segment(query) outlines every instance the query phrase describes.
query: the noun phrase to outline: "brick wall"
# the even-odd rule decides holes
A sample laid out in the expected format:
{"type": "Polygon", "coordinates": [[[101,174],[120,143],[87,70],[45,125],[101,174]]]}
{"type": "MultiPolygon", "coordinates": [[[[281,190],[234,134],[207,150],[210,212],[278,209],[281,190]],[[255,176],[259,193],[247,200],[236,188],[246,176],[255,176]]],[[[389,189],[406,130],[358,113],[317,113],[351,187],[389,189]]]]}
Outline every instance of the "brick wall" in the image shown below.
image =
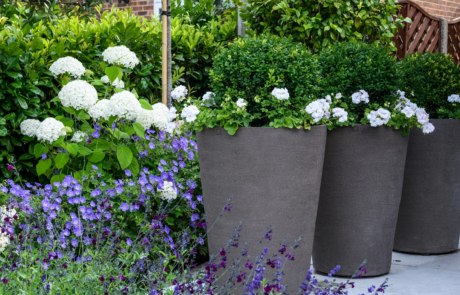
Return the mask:
{"type": "MultiPolygon", "coordinates": [[[[112,0],[114,7],[119,8],[128,8],[132,7],[133,11],[134,14],[138,16],[151,17],[149,16],[155,14],[154,7],[154,0],[130,0],[128,4],[124,2],[118,3],[118,0],[112,0]]],[[[104,10],[110,9],[112,5],[108,3],[104,3],[103,7],[103,11],[104,10]]]]}
{"type": "Polygon", "coordinates": [[[460,17],[460,0],[412,0],[419,5],[429,13],[435,16],[443,17],[447,19],[447,20],[451,20],[460,17]]]}

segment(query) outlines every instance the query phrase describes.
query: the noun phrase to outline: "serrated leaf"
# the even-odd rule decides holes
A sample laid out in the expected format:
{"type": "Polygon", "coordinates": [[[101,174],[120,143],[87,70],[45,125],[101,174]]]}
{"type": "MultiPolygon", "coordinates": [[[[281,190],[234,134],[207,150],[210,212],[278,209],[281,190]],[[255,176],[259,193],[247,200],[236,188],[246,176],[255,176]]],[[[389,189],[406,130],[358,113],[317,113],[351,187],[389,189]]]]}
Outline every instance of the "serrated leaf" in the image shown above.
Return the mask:
{"type": "Polygon", "coordinates": [[[34,146],[34,154],[36,158],[38,158],[42,156],[43,154],[48,153],[49,149],[45,146],[42,144],[39,143],[34,146]]]}
{"type": "Polygon", "coordinates": [[[133,127],[137,135],[143,139],[145,139],[145,135],[143,126],[139,123],[138,122],[134,122],[133,125],[133,127]]]}
{"type": "Polygon", "coordinates": [[[141,105],[142,108],[148,110],[153,110],[153,108],[147,100],[143,99],[139,99],[139,101],[141,105]]]}
{"type": "Polygon", "coordinates": [[[59,153],[55,158],[55,164],[56,168],[60,169],[64,167],[66,165],[70,158],[70,155],[67,153],[59,153]]]}
{"type": "Polygon", "coordinates": [[[99,149],[96,149],[88,158],[88,160],[94,163],[97,163],[101,161],[105,158],[105,152],[99,149]]]}
{"type": "Polygon", "coordinates": [[[93,150],[99,149],[102,150],[110,150],[111,148],[111,143],[107,141],[102,139],[98,139],[98,140],[91,142],[92,143],[87,146],[93,150]]]}
{"type": "Polygon", "coordinates": [[[66,150],[70,153],[74,155],[76,155],[78,152],[78,145],[75,143],[71,143],[66,145],[66,150]]]}
{"type": "Polygon", "coordinates": [[[134,157],[133,156],[131,164],[127,167],[127,170],[130,170],[133,176],[137,176],[139,174],[140,170],[138,160],[134,157]]]}
{"type": "Polygon", "coordinates": [[[52,161],[52,160],[48,158],[49,159],[44,160],[40,160],[36,167],[36,171],[38,175],[39,176],[43,174],[51,167],[52,161]]]}
{"type": "Polygon", "coordinates": [[[131,163],[133,158],[132,151],[126,146],[121,146],[123,147],[119,147],[117,153],[117,158],[120,164],[121,168],[122,169],[126,169],[131,163]]]}
{"type": "Polygon", "coordinates": [[[108,77],[111,82],[111,85],[117,78],[121,81],[122,80],[123,72],[121,68],[117,67],[108,67],[105,69],[105,73],[108,77]]]}

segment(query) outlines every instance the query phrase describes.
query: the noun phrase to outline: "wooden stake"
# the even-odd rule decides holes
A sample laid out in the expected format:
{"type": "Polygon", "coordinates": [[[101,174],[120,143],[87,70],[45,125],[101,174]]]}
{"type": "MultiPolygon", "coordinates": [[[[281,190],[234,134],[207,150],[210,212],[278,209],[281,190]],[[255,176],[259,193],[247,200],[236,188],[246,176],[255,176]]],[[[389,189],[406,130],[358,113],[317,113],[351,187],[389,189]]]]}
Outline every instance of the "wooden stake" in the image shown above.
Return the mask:
{"type": "Polygon", "coordinates": [[[167,66],[168,60],[168,55],[167,57],[168,49],[168,40],[167,36],[168,26],[168,15],[165,13],[168,11],[167,0],[162,0],[162,16],[161,14],[162,20],[162,103],[167,105],[168,89],[168,64],[167,66]]]}

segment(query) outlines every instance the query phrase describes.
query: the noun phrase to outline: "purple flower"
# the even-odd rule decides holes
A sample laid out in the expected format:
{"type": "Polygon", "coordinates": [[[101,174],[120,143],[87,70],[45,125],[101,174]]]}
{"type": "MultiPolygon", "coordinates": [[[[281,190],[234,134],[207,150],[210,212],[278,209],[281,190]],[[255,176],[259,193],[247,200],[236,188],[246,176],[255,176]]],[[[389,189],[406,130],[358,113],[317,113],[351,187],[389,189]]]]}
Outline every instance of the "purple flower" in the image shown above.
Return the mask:
{"type": "Polygon", "coordinates": [[[100,137],[100,133],[96,130],[92,133],[92,137],[95,138],[99,138],[100,137]]]}
{"type": "Polygon", "coordinates": [[[43,155],[42,153],[41,159],[44,160],[47,158],[47,154],[45,152],[43,155]]]}
{"type": "Polygon", "coordinates": [[[95,130],[100,131],[101,129],[101,127],[97,124],[94,125],[95,130]]]}
{"type": "Polygon", "coordinates": [[[131,246],[132,244],[132,242],[130,238],[129,239],[128,237],[126,242],[128,246],[131,246]]]}
{"type": "Polygon", "coordinates": [[[164,170],[162,166],[160,165],[159,164],[158,169],[160,172],[164,172],[164,170]]]}
{"type": "Polygon", "coordinates": [[[71,243],[73,247],[77,247],[78,245],[78,240],[77,239],[73,239],[72,238],[71,243]]]}
{"type": "Polygon", "coordinates": [[[14,171],[14,167],[12,165],[8,164],[7,165],[7,169],[10,171],[14,171]]]}
{"type": "Polygon", "coordinates": [[[191,216],[191,221],[195,221],[199,219],[199,214],[195,213],[194,212],[191,216]]]}
{"type": "Polygon", "coordinates": [[[122,210],[124,212],[128,210],[129,210],[129,205],[126,203],[122,203],[120,206],[120,210],[122,210]]]}
{"type": "Polygon", "coordinates": [[[150,149],[154,149],[155,148],[155,144],[151,142],[150,144],[149,142],[149,147],[150,149]]]}
{"type": "Polygon", "coordinates": [[[8,283],[8,280],[5,276],[2,280],[3,283],[6,284],[8,283]]]}
{"type": "Polygon", "coordinates": [[[132,175],[130,170],[125,170],[125,174],[126,176],[131,177],[131,175],[132,175]]]}
{"type": "Polygon", "coordinates": [[[98,167],[94,165],[92,165],[92,169],[94,170],[98,170],[98,167]]]}
{"type": "Polygon", "coordinates": [[[184,167],[185,169],[186,164],[185,166],[185,162],[181,161],[179,163],[179,167],[183,169],[184,167]]]}

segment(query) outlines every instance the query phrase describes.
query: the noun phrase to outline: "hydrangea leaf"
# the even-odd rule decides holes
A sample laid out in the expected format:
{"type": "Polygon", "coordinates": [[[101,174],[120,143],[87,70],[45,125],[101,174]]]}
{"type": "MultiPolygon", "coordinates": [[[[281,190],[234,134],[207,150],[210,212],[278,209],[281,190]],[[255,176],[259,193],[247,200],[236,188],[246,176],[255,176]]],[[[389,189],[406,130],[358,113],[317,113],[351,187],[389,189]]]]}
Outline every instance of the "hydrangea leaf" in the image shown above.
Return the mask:
{"type": "Polygon", "coordinates": [[[127,170],[130,170],[133,176],[137,176],[139,174],[140,170],[138,160],[134,157],[133,156],[131,164],[128,166],[127,170]]]}
{"type": "Polygon", "coordinates": [[[39,143],[34,146],[34,153],[36,158],[38,158],[42,156],[43,154],[48,153],[49,149],[45,146],[42,144],[39,143]]]}
{"type": "Polygon", "coordinates": [[[119,147],[117,153],[117,158],[120,164],[121,168],[121,169],[125,169],[131,164],[133,157],[132,151],[131,151],[129,147],[125,146],[121,146],[123,147],[119,147]]]}
{"type": "Polygon", "coordinates": [[[121,81],[122,80],[123,72],[121,68],[115,67],[107,67],[105,70],[105,74],[107,75],[111,82],[112,84],[117,78],[121,81]]]}
{"type": "Polygon", "coordinates": [[[55,119],[63,123],[64,125],[64,126],[68,127],[72,127],[74,125],[74,121],[72,119],[64,117],[65,116],[58,116],[56,117],[55,118],[55,119]]]}
{"type": "Polygon", "coordinates": [[[134,122],[133,125],[133,127],[137,135],[143,139],[145,139],[144,129],[142,125],[140,123],[136,122],[134,122]]]}
{"type": "Polygon", "coordinates": [[[75,143],[71,143],[66,145],[66,150],[70,153],[74,155],[76,155],[78,152],[78,145],[75,143]]]}
{"type": "Polygon", "coordinates": [[[36,167],[36,171],[38,175],[39,176],[43,174],[51,167],[52,161],[52,160],[48,158],[49,159],[44,160],[40,160],[36,167]]]}
{"type": "Polygon", "coordinates": [[[143,99],[139,99],[139,101],[141,105],[142,108],[148,110],[153,110],[152,106],[150,104],[147,100],[143,99]]]}
{"type": "MultiPolygon", "coordinates": [[[[111,143],[103,139],[99,139],[96,141],[94,141],[89,144],[88,147],[94,150],[96,149],[105,150],[110,150],[111,148],[111,143]]],[[[113,145],[114,147],[116,146],[114,145],[113,145]]]]}
{"type": "Polygon", "coordinates": [[[67,153],[59,153],[55,158],[55,164],[56,168],[60,169],[64,167],[66,165],[70,158],[70,155],[67,153]]]}
{"type": "Polygon", "coordinates": [[[101,149],[97,149],[88,157],[89,161],[94,162],[92,163],[97,163],[101,161],[105,158],[105,153],[101,149]]]}

